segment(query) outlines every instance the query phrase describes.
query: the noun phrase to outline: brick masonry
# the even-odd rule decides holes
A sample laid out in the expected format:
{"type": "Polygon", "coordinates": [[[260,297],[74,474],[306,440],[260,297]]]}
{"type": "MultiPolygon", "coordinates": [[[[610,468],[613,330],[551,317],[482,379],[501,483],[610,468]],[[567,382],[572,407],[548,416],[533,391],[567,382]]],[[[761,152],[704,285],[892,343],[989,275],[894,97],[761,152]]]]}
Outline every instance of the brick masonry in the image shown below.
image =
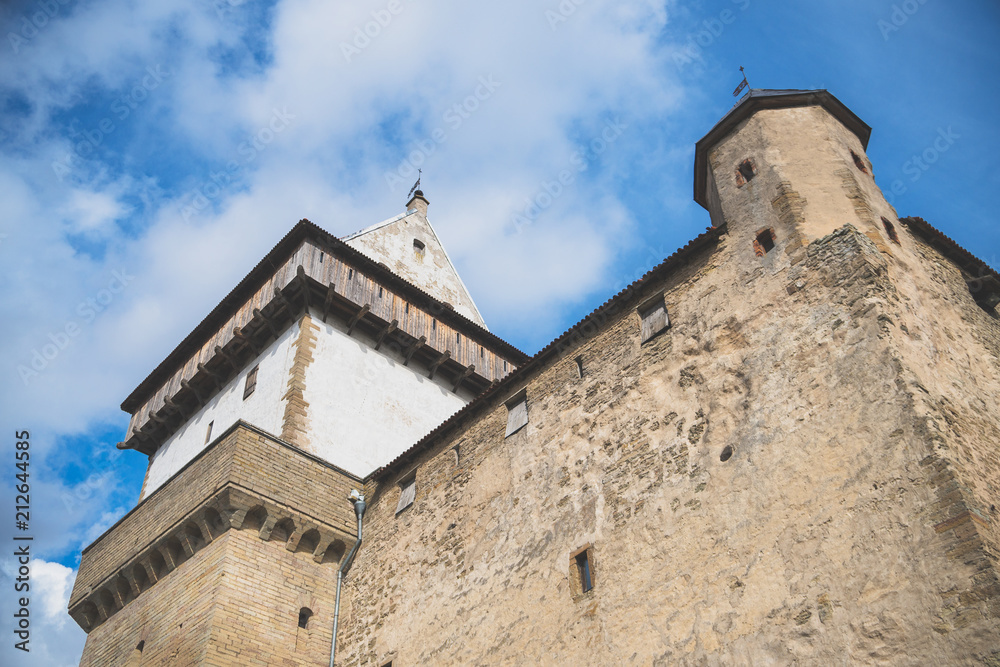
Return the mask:
{"type": "Polygon", "coordinates": [[[361,486],[361,481],[292,446],[240,422],[167,483],[143,501],[85,551],[70,601],[70,613],[87,631],[100,626],[123,611],[131,612],[135,603],[155,593],[173,572],[199,567],[196,556],[233,528],[251,530],[262,541],[281,544],[287,551],[306,552],[315,562],[334,566],[356,537],[355,516],[346,498],[352,489],[361,486]]]}

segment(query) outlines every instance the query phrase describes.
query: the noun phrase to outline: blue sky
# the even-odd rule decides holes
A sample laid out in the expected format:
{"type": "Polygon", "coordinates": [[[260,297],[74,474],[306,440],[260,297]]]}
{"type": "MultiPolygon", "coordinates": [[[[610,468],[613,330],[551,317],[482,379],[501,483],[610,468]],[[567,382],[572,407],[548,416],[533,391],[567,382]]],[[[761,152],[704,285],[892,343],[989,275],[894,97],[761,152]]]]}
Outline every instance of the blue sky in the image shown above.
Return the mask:
{"type": "MultiPolygon", "coordinates": [[[[877,181],[902,215],[920,215],[991,265],[1000,269],[1000,237],[992,204],[1000,184],[996,167],[1000,6],[987,0],[846,0],[805,3],[741,0],[693,2],[573,0],[490,4],[368,0],[353,2],[233,0],[36,0],[6,3],[0,11],[0,301],[3,314],[0,413],[9,438],[0,450],[13,461],[13,431],[32,432],[32,494],[37,603],[30,661],[3,643],[2,664],[76,664],[84,633],[63,612],[81,549],[135,504],[145,468],[142,455],[115,450],[128,421],[118,404],[298,219],[305,217],[340,236],[401,212],[417,165],[423,168],[431,218],[492,331],[531,354],[619,289],[706,228],[709,216],[691,200],[694,145],[731,106],[741,64],[755,88],[827,88],[873,128],[869,151],[877,181]],[[544,208],[529,208],[565,168],[587,167],[544,208]],[[593,143],[608,128],[613,141],[593,143]]],[[[12,563],[0,558],[0,586],[9,591],[12,563]]],[[[7,507],[14,505],[9,474],[2,483],[7,507]]]]}

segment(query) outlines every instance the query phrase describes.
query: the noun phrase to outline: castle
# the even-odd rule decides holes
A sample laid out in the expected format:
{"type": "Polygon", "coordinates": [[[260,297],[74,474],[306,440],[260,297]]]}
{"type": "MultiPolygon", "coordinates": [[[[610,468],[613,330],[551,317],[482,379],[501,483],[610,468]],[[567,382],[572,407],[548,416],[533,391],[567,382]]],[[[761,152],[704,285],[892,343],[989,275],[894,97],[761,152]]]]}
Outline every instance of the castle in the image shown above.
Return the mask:
{"type": "Polygon", "coordinates": [[[696,145],[694,197],[711,215],[711,227],[530,358],[490,333],[427,218],[428,200],[417,190],[403,214],[340,240],[305,220],[298,223],[121,405],[133,417],[120,447],[149,456],[139,504],[84,551],[68,609],[88,635],[82,665],[330,665],[366,666],[452,665],[895,664],[1000,664],[1000,316],[1000,275],[922,219],[898,217],[875,184],[866,151],[870,128],[828,91],[752,90],[696,145]]]}

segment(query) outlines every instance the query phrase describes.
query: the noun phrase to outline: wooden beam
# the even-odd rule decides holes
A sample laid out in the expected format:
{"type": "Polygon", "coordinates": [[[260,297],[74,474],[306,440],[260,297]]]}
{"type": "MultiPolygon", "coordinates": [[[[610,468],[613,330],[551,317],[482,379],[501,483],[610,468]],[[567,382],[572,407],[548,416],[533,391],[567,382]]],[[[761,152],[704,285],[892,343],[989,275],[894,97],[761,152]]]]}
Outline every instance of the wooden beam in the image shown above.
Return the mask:
{"type": "Polygon", "coordinates": [[[170,397],[165,397],[164,400],[165,406],[169,408],[181,416],[182,420],[186,420],[188,416],[188,411],[183,405],[175,401],[170,397]]]}
{"type": "Polygon", "coordinates": [[[180,383],[183,388],[193,393],[195,396],[199,404],[203,404],[205,400],[201,393],[192,385],[186,380],[182,379],[180,383]]]}
{"type": "Polygon", "coordinates": [[[449,359],[451,355],[451,351],[445,351],[432,363],[430,367],[429,378],[433,379],[438,369],[443,363],[449,359]]]}
{"type": "Polygon", "coordinates": [[[269,329],[273,338],[278,339],[278,333],[276,329],[270,319],[265,316],[259,308],[254,308],[253,313],[254,319],[260,318],[265,322],[269,329]]]}
{"type": "Polygon", "coordinates": [[[420,338],[415,340],[407,349],[405,352],[404,366],[408,365],[414,353],[420,348],[426,344],[426,336],[421,336],[420,338]]]}
{"type": "Polygon", "coordinates": [[[459,376],[454,384],[453,388],[453,392],[457,392],[459,388],[464,381],[466,379],[474,373],[475,369],[475,365],[468,365],[459,376]]]}
{"type": "Polygon", "coordinates": [[[385,337],[395,331],[398,326],[398,320],[394,319],[379,332],[374,349],[378,351],[385,337]]]}
{"type": "Polygon", "coordinates": [[[234,358],[229,355],[222,347],[217,345],[215,348],[215,353],[220,356],[224,359],[232,366],[234,370],[239,371],[241,368],[236,362],[234,358]]]}
{"type": "Polygon", "coordinates": [[[295,317],[297,311],[293,307],[291,303],[288,299],[279,288],[275,287],[274,292],[276,298],[288,309],[290,317],[293,318],[295,317]]]}
{"type": "Polygon", "coordinates": [[[301,264],[297,266],[296,275],[300,280],[303,297],[304,305],[307,313],[309,306],[309,287],[306,274],[303,266],[301,264]]]}
{"type": "Polygon", "coordinates": [[[251,348],[255,356],[260,353],[260,349],[250,336],[244,333],[240,327],[233,327],[233,336],[242,343],[251,348]]]}
{"type": "Polygon", "coordinates": [[[349,336],[352,335],[353,330],[356,325],[370,310],[370,304],[365,304],[351,319],[348,323],[348,329],[347,333],[349,336]]]}
{"type": "Polygon", "coordinates": [[[203,363],[199,362],[197,365],[198,370],[208,375],[212,379],[216,389],[219,390],[222,388],[222,384],[218,375],[206,367],[203,363]]]}
{"type": "Polygon", "coordinates": [[[330,283],[328,286],[323,308],[323,322],[326,323],[336,292],[334,283],[330,283]]]}

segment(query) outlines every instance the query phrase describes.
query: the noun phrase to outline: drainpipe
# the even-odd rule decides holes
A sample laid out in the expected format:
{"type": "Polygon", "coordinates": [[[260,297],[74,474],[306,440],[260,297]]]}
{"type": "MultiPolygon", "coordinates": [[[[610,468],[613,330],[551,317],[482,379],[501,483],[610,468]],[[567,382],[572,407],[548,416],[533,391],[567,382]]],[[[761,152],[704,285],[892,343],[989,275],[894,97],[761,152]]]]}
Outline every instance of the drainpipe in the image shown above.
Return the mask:
{"type": "Polygon", "coordinates": [[[354,508],[357,519],[357,539],[351,550],[341,564],[337,572],[337,581],[331,651],[329,667],[334,667],[338,629],[339,611],[343,576],[347,573],[362,542],[362,521],[366,506],[363,493],[354,489],[348,499],[354,504],[354,508]]]}

